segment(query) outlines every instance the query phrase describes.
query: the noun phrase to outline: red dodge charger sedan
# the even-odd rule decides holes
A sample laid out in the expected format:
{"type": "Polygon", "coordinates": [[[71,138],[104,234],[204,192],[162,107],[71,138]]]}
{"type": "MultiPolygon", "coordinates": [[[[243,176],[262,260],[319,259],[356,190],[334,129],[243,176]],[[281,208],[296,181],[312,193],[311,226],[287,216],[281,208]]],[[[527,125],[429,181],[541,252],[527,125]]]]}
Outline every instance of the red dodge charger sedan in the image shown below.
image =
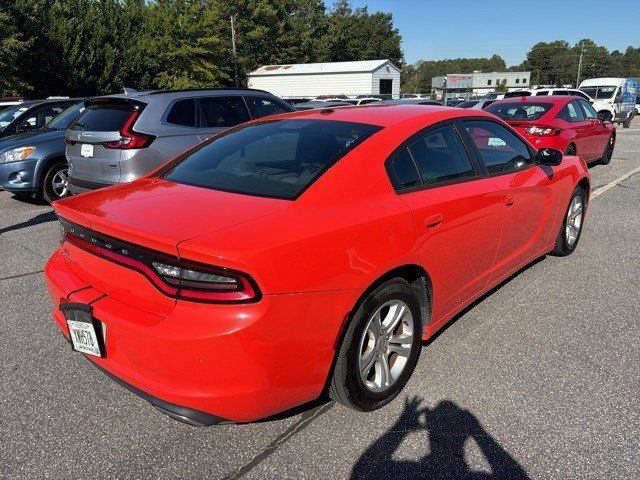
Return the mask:
{"type": "Polygon", "coordinates": [[[404,388],[416,365],[422,343],[471,302],[536,258],[551,252],[566,256],[577,247],[588,201],[589,178],[584,160],[553,150],[536,151],[516,131],[490,113],[450,108],[407,105],[315,110],[274,116],[233,128],[191,149],[141,180],[65,199],[53,204],[62,225],[62,244],[46,265],[47,286],[54,301],[53,316],[75,351],[81,352],[108,375],[176,419],[199,425],[258,420],[314,399],[326,392],[339,403],[366,412],[389,403],[404,388]]]}
{"type": "Polygon", "coordinates": [[[601,121],[592,106],[583,98],[575,96],[535,96],[531,97],[511,98],[495,102],[485,110],[500,117],[526,138],[536,149],[551,148],[565,152],[565,155],[578,155],[588,163],[597,162],[608,164],[611,159],[615,145],[616,133],[615,125],[608,121],[601,121]]]}

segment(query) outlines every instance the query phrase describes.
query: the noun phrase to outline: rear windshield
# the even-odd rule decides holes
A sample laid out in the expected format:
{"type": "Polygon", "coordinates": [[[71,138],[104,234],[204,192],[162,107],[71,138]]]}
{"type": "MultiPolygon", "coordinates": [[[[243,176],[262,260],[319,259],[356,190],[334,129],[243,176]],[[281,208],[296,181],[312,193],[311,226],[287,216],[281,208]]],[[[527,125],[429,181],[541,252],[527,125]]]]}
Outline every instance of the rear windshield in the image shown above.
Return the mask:
{"type": "Polygon", "coordinates": [[[521,102],[514,102],[512,103],[494,103],[486,108],[485,111],[493,114],[506,121],[534,121],[539,119],[547,113],[554,106],[553,103],[533,102],[529,102],[525,103],[521,102]]]}
{"type": "Polygon", "coordinates": [[[72,130],[91,131],[98,131],[102,132],[109,131],[120,131],[133,110],[133,105],[126,103],[102,103],[88,106],[72,123],[68,128],[72,130]]]}
{"type": "Polygon", "coordinates": [[[477,104],[479,102],[475,101],[465,101],[457,105],[458,108],[471,108],[477,104]]]}
{"type": "Polygon", "coordinates": [[[46,125],[47,128],[59,130],[66,129],[73,119],[80,113],[85,109],[84,104],[80,102],[76,104],[69,107],[63,111],[55,117],[48,123],[46,125]]]}
{"type": "Polygon", "coordinates": [[[297,119],[270,121],[248,125],[228,132],[203,145],[182,159],[164,174],[164,178],[173,182],[232,192],[259,196],[294,199],[317,178],[351,150],[383,127],[340,121],[297,119]]]}

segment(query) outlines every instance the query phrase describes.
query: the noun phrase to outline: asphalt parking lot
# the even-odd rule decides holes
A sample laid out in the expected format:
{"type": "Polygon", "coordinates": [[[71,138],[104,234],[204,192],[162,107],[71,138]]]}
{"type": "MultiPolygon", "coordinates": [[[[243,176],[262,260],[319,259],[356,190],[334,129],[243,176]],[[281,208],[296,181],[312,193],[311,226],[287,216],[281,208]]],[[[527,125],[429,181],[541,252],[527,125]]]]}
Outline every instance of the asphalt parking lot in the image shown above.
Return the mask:
{"type": "Polygon", "coordinates": [[[638,292],[640,285],[640,119],[629,129],[618,128],[618,143],[610,165],[591,167],[593,196],[580,245],[573,255],[563,258],[547,257],[529,266],[466,311],[424,348],[418,367],[403,394],[393,404],[371,414],[356,413],[331,403],[319,403],[273,420],[254,424],[197,428],[183,425],[157,412],[146,403],[112,382],[70,349],[50,317],[50,304],[42,274],[43,265],[58,243],[58,227],[49,207],[17,200],[6,192],[0,192],[0,478],[156,478],[160,479],[231,478],[425,478],[640,479],[640,304],[638,292]]]}

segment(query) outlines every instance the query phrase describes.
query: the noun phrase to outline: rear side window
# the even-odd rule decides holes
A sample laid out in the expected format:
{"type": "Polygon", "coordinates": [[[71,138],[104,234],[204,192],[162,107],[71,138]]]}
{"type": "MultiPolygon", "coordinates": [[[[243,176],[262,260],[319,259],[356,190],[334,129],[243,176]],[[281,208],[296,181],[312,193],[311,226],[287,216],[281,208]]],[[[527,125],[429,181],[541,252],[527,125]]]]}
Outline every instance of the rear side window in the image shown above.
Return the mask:
{"type": "Polygon", "coordinates": [[[245,99],[253,116],[257,118],[272,115],[274,114],[292,111],[292,109],[287,107],[281,103],[265,97],[247,96],[245,99]]]}
{"type": "Polygon", "coordinates": [[[534,102],[517,102],[499,103],[495,103],[486,108],[485,111],[489,112],[506,121],[534,121],[539,119],[554,107],[552,103],[534,102]]]}
{"type": "Polygon", "coordinates": [[[568,122],[581,122],[585,120],[583,112],[579,105],[577,101],[572,101],[567,104],[561,111],[558,115],[558,117],[568,122]]]}
{"type": "Polygon", "coordinates": [[[126,121],[130,116],[133,110],[133,106],[126,103],[102,103],[88,106],[72,123],[69,128],[72,130],[91,131],[120,131],[126,121]]]}
{"type": "Polygon", "coordinates": [[[474,177],[475,173],[461,141],[454,127],[446,126],[428,133],[410,145],[409,150],[419,170],[423,183],[429,185],[474,177]]]}
{"type": "Polygon", "coordinates": [[[399,155],[395,159],[392,164],[393,173],[395,178],[394,184],[398,190],[402,190],[412,188],[421,185],[421,180],[415,165],[407,148],[404,148],[399,155]]]}
{"type": "Polygon", "coordinates": [[[535,96],[544,96],[549,95],[549,91],[539,91],[535,93],[535,96]]]}
{"type": "Polygon", "coordinates": [[[469,121],[462,124],[469,135],[487,169],[489,174],[501,174],[524,169],[534,164],[534,159],[525,143],[504,127],[493,122],[481,121],[469,121]]]}
{"type": "Polygon", "coordinates": [[[250,117],[242,97],[207,97],[198,99],[198,107],[199,127],[205,128],[218,127],[231,127],[250,120],[250,117]]]}
{"type": "Polygon", "coordinates": [[[579,101],[579,105],[580,104],[587,119],[596,119],[597,117],[597,113],[593,107],[588,103],[585,101],[579,101]]]}
{"type": "Polygon", "coordinates": [[[195,127],[195,99],[185,99],[174,102],[166,118],[166,122],[175,125],[189,127],[195,127]]]}
{"type": "Polygon", "coordinates": [[[201,146],[174,165],[163,175],[167,180],[212,189],[259,196],[293,199],[341,158],[380,129],[379,126],[339,121],[290,119],[271,121],[247,125],[230,131],[201,146]]]}

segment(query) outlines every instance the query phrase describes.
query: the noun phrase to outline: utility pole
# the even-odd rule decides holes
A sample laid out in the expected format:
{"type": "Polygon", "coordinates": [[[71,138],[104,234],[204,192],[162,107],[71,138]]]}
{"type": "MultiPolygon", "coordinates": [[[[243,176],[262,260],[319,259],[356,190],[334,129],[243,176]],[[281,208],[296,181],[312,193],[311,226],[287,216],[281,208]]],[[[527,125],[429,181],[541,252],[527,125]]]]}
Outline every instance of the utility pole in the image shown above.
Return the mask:
{"type": "Polygon", "coordinates": [[[579,60],[577,75],[575,88],[578,88],[580,81],[581,71],[583,60],[584,48],[584,44],[582,40],[581,43],[581,50],[579,60]]]}
{"type": "Polygon", "coordinates": [[[230,16],[232,43],[233,60],[234,66],[234,74],[235,86],[238,87],[239,85],[238,79],[237,56],[236,44],[235,25],[235,19],[238,14],[235,14],[230,16]]]}

